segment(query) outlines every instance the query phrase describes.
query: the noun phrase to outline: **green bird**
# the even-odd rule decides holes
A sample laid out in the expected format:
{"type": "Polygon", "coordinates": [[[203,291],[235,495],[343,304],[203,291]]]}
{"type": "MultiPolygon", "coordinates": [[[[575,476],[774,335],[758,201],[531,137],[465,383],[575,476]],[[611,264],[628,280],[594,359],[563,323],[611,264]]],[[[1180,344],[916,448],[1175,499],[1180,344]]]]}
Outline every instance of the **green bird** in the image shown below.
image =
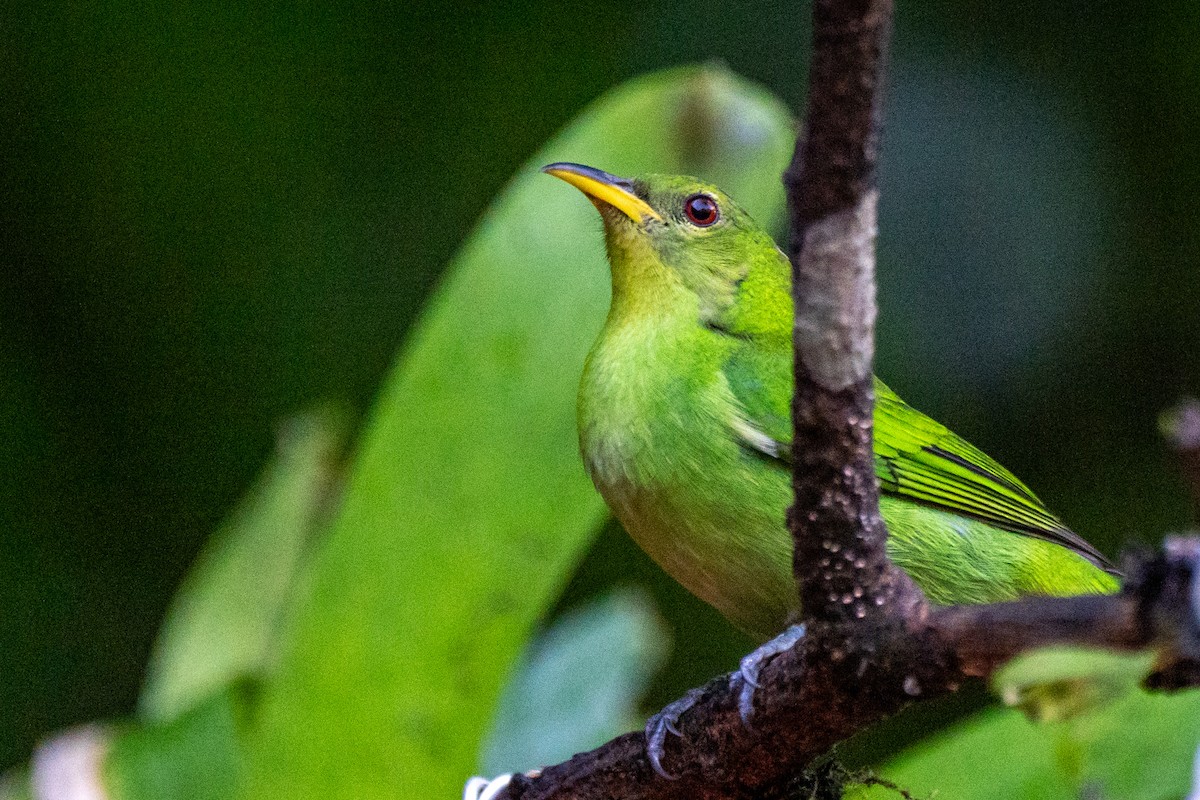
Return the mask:
{"type": "MultiPolygon", "coordinates": [[[[613,295],[606,322],[587,359],[578,400],[579,443],[588,473],[613,512],[637,543],[676,580],[760,642],[782,632],[798,619],[798,597],[792,570],[792,542],[783,517],[793,495],[790,482],[793,312],[789,262],[766,231],[721,190],[691,177],[653,175],[628,180],[579,164],[555,163],[543,169],[583,191],[603,216],[613,295]]],[[[936,604],[989,603],[1033,594],[1066,595],[1115,591],[1118,573],[1099,551],[1063,525],[1021,481],[994,460],[940,424],[912,408],[876,378],[874,445],[881,511],[889,532],[888,553],[936,604]]],[[[652,760],[657,770],[662,740],[682,708],[668,709],[650,725],[652,760]]],[[[796,640],[799,630],[743,661],[745,688],[752,692],[757,661],[796,640]]]]}

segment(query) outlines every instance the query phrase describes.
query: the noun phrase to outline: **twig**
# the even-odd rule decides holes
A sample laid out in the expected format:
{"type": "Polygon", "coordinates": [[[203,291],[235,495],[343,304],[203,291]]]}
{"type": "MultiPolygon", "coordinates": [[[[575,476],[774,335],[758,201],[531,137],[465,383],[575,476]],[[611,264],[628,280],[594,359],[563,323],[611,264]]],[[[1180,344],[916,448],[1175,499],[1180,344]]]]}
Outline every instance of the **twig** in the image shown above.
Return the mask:
{"type": "Polygon", "coordinates": [[[1175,450],[1184,479],[1191,496],[1193,508],[1193,523],[1200,526],[1200,401],[1194,398],[1187,398],[1160,417],[1160,427],[1170,446],[1175,450]]]}

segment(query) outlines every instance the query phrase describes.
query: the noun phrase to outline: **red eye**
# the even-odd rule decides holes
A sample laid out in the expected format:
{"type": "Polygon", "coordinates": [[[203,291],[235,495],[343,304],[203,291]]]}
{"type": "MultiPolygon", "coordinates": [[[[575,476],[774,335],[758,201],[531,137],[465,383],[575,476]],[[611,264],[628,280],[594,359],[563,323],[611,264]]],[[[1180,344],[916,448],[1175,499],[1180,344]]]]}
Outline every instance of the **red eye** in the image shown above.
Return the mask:
{"type": "Polygon", "coordinates": [[[716,201],[710,196],[703,194],[696,194],[687,198],[684,203],[685,214],[692,223],[700,227],[707,227],[713,225],[719,219],[719,211],[716,201]]]}

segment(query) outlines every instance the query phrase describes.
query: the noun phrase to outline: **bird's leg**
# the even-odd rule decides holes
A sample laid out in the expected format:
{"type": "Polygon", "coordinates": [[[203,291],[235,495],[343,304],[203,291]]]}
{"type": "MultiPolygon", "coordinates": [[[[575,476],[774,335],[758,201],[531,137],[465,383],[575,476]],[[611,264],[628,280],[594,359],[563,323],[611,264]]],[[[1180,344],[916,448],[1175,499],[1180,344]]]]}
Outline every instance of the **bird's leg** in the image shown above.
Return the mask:
{"type": "Polygon", "coordinates": [[[753,712],[753,700],[755,691],[758,687],[758,677],[762,667],[767,660],[790,649],[805,637],[805,625],[795,623],[778,636],[762,645],[740,660],[739,671],[732,673],[730,680],[731,688],[737,689],[740,685],[738,708],[743,723],[747,728],[751,727],[750,722],[753,712]]]}
{"type": "Polygon", "coordinates": [[[694,706],[703,692],[703,688],[695,688],[690,690],[682,697],[670,703],[647,721],[645,728],[647,755],[653,769],[661,776],[669,780],[675,778],[662,767],[661,760],[664,753],[663,748],[668,731],[678,737],[680,733],[676,725],[681,715],[694,706]]]}

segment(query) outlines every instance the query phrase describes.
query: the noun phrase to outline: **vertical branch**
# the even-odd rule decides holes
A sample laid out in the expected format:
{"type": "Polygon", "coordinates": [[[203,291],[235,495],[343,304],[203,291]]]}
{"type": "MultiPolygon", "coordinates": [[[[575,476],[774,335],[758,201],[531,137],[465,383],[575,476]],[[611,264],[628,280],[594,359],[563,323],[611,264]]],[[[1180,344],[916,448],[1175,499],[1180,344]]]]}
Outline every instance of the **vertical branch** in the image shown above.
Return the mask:
{"type": "Polygon", "coordinates": [[[873,388],[872,383],[875,314],[874,247],[878,193],[875,186],[883,79],[892,15],[892,0],[814,0],[814,39],[807,118],[809,127],[785,176],[792,232],[789,248],[793,269],[795,369],[793,475],[795,503],[788,515],[794,542],[794,569],[806,618],[831,622],[890,613],[898,589],[912,585],[886,558],[886,530],[879,512],[872,451],[873,388]]]}

